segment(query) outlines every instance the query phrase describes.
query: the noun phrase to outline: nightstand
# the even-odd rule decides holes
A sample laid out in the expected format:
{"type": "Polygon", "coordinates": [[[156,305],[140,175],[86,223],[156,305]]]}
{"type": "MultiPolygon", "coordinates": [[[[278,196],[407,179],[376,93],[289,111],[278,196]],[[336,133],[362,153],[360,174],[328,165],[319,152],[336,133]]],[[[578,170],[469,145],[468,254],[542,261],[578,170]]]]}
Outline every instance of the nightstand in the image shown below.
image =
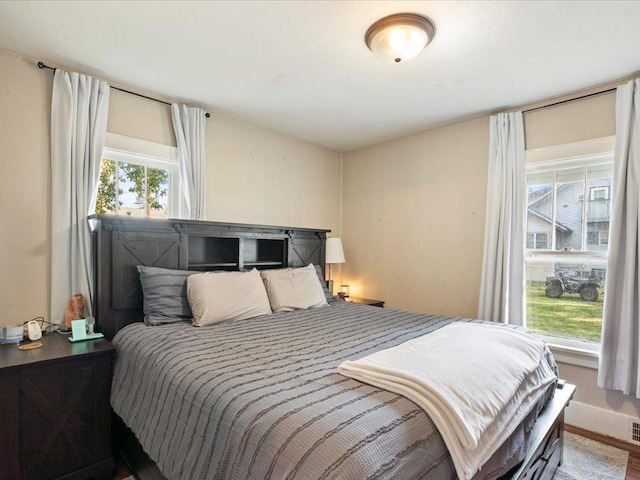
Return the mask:
{"type": "Polygon", "coordinates": [[[110,474],[114,464],[111,449],[111,428],[110,395],[113,347],[108,341],[102,339],[71,343],[66,336],[54,332],[41,337],[42,348],[21,351],[14,345],[0,345],[0,478],[21,479],[83,479],[110,474]]]}
{"type": "Polygon", "coordinates": [[[384,308],[384,304],[385,302],[381,300],[376,300],[350,296],[343,299],[346,301],[361,304],[372,306],[374,306],[384,308]]]}

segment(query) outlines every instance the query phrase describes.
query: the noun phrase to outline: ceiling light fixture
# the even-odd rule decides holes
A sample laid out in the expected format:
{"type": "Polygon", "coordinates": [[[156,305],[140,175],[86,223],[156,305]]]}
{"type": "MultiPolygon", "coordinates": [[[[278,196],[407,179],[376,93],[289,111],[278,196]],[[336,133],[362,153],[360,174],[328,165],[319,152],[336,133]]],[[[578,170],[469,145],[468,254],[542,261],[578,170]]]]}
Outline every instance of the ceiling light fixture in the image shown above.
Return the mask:
{"type": "Polygon", "coordinates": [[[396,63],[413,58],[419,54],[431,41],[435,34],[435,25],[427,18],[418,14],[402,13],[388,16],[377,21],[369,28],[365,36],[366,45],[377,57],[384,61],[392,61],[396,63]]]}

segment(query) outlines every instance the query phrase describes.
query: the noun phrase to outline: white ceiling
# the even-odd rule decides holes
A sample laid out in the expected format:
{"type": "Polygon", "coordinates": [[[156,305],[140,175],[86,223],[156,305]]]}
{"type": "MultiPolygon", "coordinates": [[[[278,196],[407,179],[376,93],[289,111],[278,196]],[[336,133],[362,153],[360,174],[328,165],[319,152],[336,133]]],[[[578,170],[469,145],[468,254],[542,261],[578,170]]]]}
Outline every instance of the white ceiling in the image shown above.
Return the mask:
{"type": "Polygon", "coordinates": [[[512,106],[520,105],[624,77],[640,70],[640,2],[583,1],[288,1],[146,2],[89,1],[85,2],[1,1],[0,6],[0,46],[49,62],[144,89],[242,121],[344,152],[512,106]],[[430,17],[436,25],[436,38],[416,59],[400,64],[381,63],[364,45],[364,33],[379,18],[397,12],[415,12],[430,17]]]}

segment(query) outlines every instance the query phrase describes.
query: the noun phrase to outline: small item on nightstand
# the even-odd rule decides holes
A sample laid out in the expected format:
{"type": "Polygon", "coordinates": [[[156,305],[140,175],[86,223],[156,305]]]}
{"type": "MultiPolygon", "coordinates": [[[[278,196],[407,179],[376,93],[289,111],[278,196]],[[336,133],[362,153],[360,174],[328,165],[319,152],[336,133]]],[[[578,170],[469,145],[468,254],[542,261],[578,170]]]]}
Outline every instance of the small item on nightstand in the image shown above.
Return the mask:
{"type": "Polygon", "coordinates": [[[27,336],[29,340],[34,341],[39,340],[42,336],[42,332],[41,327],[36,320],[31,320],[26,323],[26,330],[27,336]]]}
{"type": "Polygon", "coordinates": [[[87,335],[92,335],[96,332],[94,332],[95,322],[95,318],[90,316],[86,318],[87,328],[87,335]]]}
{"type": "Polygon", "coordinates": [[[341,285],[340,288],[339,296],[343,298],[348,298],[350,294],[350,286],[345,284],[346,285],[341,285]]]}
{"type": "Polygon", "coordinates": [[[101,333],[97,333],[93,332],[93,326],[95,323],[95,319],[92,317],[87,317],[89,318],[79,320],[75,320],[71,321],[72,335],[69,339],[70,342],[75,342],[102,338],[105,336],[101,333]],[[91,331],[92,333],[88,334],[87,332],[90,318],[92,322],[91,325],[91,331]]]}
{"type": "Polygon", "coordinates": [[[24,336],[24,330],[22,325],[17,326],[3,326],[1,332],[0,340],[0,344],[17,344],[23,340],[24,336]]]}
{"type": "Polygon", "coordinates": [[[76,294],[71,296],[68,302],[65,315],[65,321],[64,323],[67,330],[71,330],[71,320],[84,319],[84,314],[85,300],[83,294],[76,294]]]}
{"type": "Polygon", "coordinates": [[[33,343],[22,344],[24,345],[19,345],[18,348],[20,350],[30,350],[40,348],[44,345],[40,342],[31,342],[33,343]]]}
{"type": "Polygon", "coordinates": [[[70,340],[75,341],[83,340],[87,338],[87,330],[86,332],[87,326],[86,319],[79,320],[71,320],[72,337],[70,337],[70,340]]]}

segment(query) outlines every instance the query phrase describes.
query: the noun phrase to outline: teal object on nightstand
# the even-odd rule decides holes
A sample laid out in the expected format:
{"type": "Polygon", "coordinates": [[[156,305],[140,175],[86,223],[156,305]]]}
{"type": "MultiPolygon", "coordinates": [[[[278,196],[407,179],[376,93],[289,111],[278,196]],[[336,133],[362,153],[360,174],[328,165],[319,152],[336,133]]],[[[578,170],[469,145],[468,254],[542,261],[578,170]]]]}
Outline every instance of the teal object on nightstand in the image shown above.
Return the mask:
{"type": "Polygon", "coordinates": [[[71,321],[72,335],[69,339],[70,342],[75,342],[88,340],[102,338],[105,336],[101,333],[95,333],[87,334],[87,320],[85,319],[71,321]]]}

